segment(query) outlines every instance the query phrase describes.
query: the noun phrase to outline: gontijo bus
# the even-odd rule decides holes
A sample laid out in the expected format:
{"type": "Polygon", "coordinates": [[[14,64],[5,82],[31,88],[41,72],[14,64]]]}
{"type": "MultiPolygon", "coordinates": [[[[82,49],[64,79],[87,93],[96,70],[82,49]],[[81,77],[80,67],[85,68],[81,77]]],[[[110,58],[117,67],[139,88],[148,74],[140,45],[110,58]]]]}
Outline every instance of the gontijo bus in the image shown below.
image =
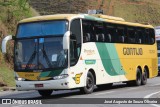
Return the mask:
{"type": "MultiPolygon", "coordinates": [[[[14,38],[15,42],[14,55],[14,67],[16,84],[17,90],[37,90],[43,96],[47,96],[52,94],[52,90],[68,89],[72,89],[79,88],[81,92],[88,93],[92,93],[94,89],[94,85],[97,85],[99,87],[105,87],[115,82],[126,82],[134,84],[138,86],[141,85],[145,85],[147,81],[147,78],[151,78],[157,76],[157,46],[155,40],[155,36],[153,26],[144,24],[127,22],[121,18],[97,14],[92,15],[84,14],[57,14],[55,15],[39,16],[31,18],[25,19],[19,22],[16,35],[14,38]]],[[[3,39],[2,46],[2,50],[4,54],[6,51],[6,45],[7,41],[12,39],[14,36],[8,36],[3,39]]]]}

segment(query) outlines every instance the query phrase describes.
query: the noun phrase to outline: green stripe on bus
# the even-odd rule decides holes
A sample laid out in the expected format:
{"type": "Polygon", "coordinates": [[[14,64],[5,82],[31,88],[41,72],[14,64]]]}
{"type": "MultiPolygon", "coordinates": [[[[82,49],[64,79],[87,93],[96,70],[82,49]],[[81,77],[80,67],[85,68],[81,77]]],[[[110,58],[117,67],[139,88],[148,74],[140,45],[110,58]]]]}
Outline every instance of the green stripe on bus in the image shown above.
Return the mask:
{"type": "Polygon", "coordinates": [[[52,71],[48,71],[46,72],[42,72],[40,75],[40,77],[48,77],[51,72],[52,71]]]}
{"type": "Polygon", "coordinates": [[[46,72],[42,72],[40,75],[40,77],[52,77],[60,75],[62,73],[63,69],[58,69],[60,70],[55,70],[46,72]]]}
{"type": "Polygon", "coordinates": [[[123,75],[125,74],[125,71],[120,69],[121,65],[116,49],[114,45],[115,44],[109,43],[96,43],[97,48],[102,61],[103,67],[104,65],[105,70],[108,74],[112,76],[123,75]]]}
{"type": "Polygon", "coordinates": [[[60,70],[55,70],[51,71],[51,74],[50,72],[49,77],[52,77],[60,75],[64,69],[58,69],[60,70]]]}

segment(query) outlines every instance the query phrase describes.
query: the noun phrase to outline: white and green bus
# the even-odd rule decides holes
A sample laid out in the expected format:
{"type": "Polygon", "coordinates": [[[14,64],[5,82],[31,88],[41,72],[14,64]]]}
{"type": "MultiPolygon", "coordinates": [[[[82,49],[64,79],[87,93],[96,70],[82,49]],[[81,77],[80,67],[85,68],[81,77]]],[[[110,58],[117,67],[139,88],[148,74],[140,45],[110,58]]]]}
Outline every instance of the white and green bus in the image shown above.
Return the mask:
{"type": "Polygon", "coordinates": [[[155,37],[154,30],[153,26],[136,23],[127,22],[121,18],[97,14],[98,15],[78,14],[59,14],[55,15],[39,16],[22,20],[18,24],[16,36],[8,36],[3,39],[2,45],[2,49],[3,53],[6,53],[6,45],[7,41],[12,39],[15,41],[14,56],[14,66],[16,85],[17,90],[37,90],[43,96],[47,96],[51,95],[53,90],[72,89],[80,89],[84,93],[92,93],[95,85],[102,87],[110,86],[115,82],[127,82],[132,83],[138,86],[141,85],[145,85],[147,82],[147,78],[151,78],[157,76],[157,46],[155,41],[155,37]]]}

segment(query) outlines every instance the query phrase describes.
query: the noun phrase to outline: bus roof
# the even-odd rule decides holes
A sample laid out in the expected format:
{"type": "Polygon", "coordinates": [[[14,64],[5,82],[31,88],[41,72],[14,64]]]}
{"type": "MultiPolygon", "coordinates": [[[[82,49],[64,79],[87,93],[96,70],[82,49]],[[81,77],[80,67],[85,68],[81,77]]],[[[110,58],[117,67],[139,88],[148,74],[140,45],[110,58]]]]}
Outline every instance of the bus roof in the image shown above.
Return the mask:
{"type": "Polygon", "coordinates": [[[40,21],[55,20],[64,20],[62,19],[70,20],[76,18],[88,19],[90,20],[101,21],[113,23],[125,25],[140,27],[151,28],[155,28],[151,25],[147,24],[136,23],[130,22],[126,22],[123,18],[110,16],[106,15],[98,14],[90,14],[92,15],[86,14],[57,14],[53,15],[49,15],[39,16],[34,17],[21,20],[19,23],[23,23],[32,22],[40,21]]]}
{"type": "Polygon", "coordinates": [[[59,19],[59,20],[63,19],[61,20],[66,19],[71,19],[69,18],[79,15],[77,14],[57,14],[53,15],[49,15],[37,16],[25,19],[21,20],[20,23],[34,22],[39,21],[44,21],[51,20],[55,20],[59,19]]]}

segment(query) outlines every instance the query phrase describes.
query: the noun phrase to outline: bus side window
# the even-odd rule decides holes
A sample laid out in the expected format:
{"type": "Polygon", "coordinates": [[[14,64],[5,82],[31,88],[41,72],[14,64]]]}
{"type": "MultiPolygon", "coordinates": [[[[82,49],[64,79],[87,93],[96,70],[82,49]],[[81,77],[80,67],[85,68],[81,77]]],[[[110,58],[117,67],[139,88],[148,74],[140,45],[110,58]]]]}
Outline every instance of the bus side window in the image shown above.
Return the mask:
{"type": "Polygon", "coordinates": [[[107,24],[106,29],[107,29],[106,40],[108,42],[115,43],[117,38],[115,37],[117,36],[116,33],[116,27],[112,24],[107,24]]]}
{"type": "Polygon", "coordinates": [[[94,28],[92,24],[94,22],[86,20],[82,20],[83,36],[83,43],[87,42],[91,42],[95,40],[94,31],[93,33],[94,28]]]}
{"type": "Polygon", "coordinates": [[[109,43],[112,41],[111,34],[109,32],[106,37],[106,42],[110,42],[109,43]]]}
{"type": "Polygon", "coordinates": [[[105,42],[106,40],[106,38],[104,34],[102,33],[100,34],[96,34],[96,41],[99,42],[105,42]]]}
{"type": "Polygon", "coordinates": [[[125,41],[125,40],[124,27],[117,27],[117,31],[118,41],[116,42],[120,43],[124,43],[125,41]]]}
{"type": "Polygon", "coordinates": [[[81,44],[81,30],[80,19],[75,19],[77,20],[73,20],[71,24],[71,28],[70,29],[72,34],[76,36],[77,44],[81,44]]]}
{"type": "Polygon", "coordinates": [[[136,33],[134,28],[131,27],[127,29],[128,41],[130,43],[135,43],[135,39],[136,33]]]}
{"type": "Polygon", "coordinates": [[[154,44],[155,42],[155,33],[154,29],[149,29],[149,41],[150,39],[149,44],[154,44]]]}
{"type": "Polygon", "coordinates": [[[104,29],[104,25],[103,24],[105,23],[101,22],[94,22],[94,31],[96,38],[96,42],[104,42],[105,40],[104,29]]]}
{"type": "Polygon", "coordinates": [[[107,23],[104,23],[104,31],[105,41],[106,43],[110,43],[112,40],[109,28],[107,25],[107,23]]]}
{"type": "Polygon", "coordinates": [[[149,34],[149,29],[145,29],[144,32],[144,36],[145,36],[144,40],[144,44],[150,44],[150,40],[148,39],[150,39],[149,34]]]}
{"type": "Polygon", "coordinates": [[[90,42],[91,41],[91,37],[90,33],[85,33],[83,37],[85,38],[83,38],[84,40],[84,44],[86,42],[90,42]]]}
{"type": "Polygon", "coordinates": [[[136,32],[135,39],[135,43],[140,44],[142,42],[140,38],[139,39],[139,34],[137,30],[136,32]]]}
{"type": "Polygon", "coordinates": [[[74,65],[77,61],[80,54],[80,51],[78,50],[81,50],[81,28],[80,19],[76,19],[71,22],[71,26],[70,30],[71,32],[70,47],[70,61],[71,65],[74,65]]]}
{"type": "Polygon", "coordinates": [[[143,36],[146,36],[144,32],[145,32],[144,29],[140,28],[137,28],[136,31],[136,43],[139,44],[144,44],[145,42],[145,38],[144,40],[145,37],[143,36]]]}

